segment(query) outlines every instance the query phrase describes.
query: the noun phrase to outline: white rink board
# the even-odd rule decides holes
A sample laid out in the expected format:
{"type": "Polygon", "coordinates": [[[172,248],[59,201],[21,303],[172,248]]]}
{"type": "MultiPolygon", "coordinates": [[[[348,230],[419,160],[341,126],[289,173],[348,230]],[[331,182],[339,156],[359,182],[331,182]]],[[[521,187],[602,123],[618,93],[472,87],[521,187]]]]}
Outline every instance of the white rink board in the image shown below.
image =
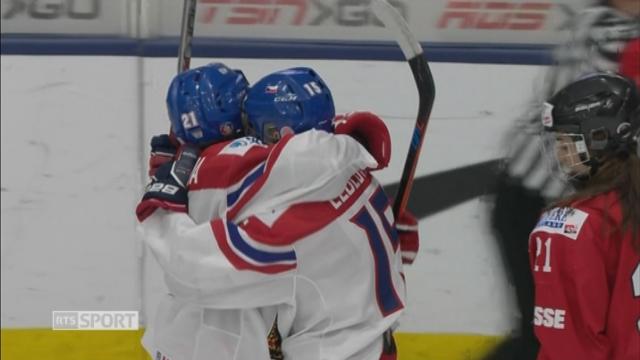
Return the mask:
{"type": "Polygon", "coordinates": [[[1,60],[1,222],[1,322],[3,327],[50,326],[51,310],[130,310],[135,302],[134,220],[132,214],[140,186],[137,164],[136,93],[132,80],[136,75],[135,58],[103,58],[2,56],[1,60]]]}
{"type": "MultiPolygon", "coordinates": [[[[197,2],[196,33],[200,37],[236,39],[339,41],[370,41],[393,40],[392,36],[375,19],[370,1],[324,0],[244,1],[202,0],[197,2]]],[[[592,4],[593,0],[556,0],[550,1],[524,0],[476,0],[472,2],[461,2],[453,0],[388,0],[401,13],[418,40],[432,42],[512,44],[556,44],[568,37],[566,25],[571,15],[592,4]]],[[[31,1],[28,7],[24,1],[0,1],[3,20],[0,27],[3,34],[85,34],[126,36],[135,37],[138,27],[143,38],[179,36],[182,2],[172,0],[119,0],[31,1]],[[143,16],[137,17],[137,7],[143,10],[143,16]]]]}
{"type": "MultiPolygon", "coordinates": [[[[141,192],[143,171],[139,149],[147,150],[149,136],[167,129],[164,100],[166,87],[175,70],[175,59],[145,59],[144,64],[144,124],[138,122],[136,58],[67,56],[47,57],[2,56],[2,179],[2,250],[1,321],[3,327],[50,327],[50,310],[133,310],[137,308],[134,207],[141,192]]],[[[487,228],[487,203],[479,197],[420,221],[422,243],[416,264],[406,270],[409,290],[409,309],[400,330],[410,332],[457,332],[487,334],[510,333],[517,315],[495,244],[487,228]]],[[[439,91],[416,176],[424,175],[500,157],[504,133],[528,97],[541,67],[434,63],[432,67],[439,91]]],[[[383,114],[394,140],[391,168],[377,174],[384,184],[399,180],[416,112],[417,95],[407,64],[399,62],[255,60],[225,59],[226,64],[243,69],[251,82],[272,70],[301,65],[312,66],[323,76],[333,91],[338,112],[362,109],[383,114]]],[[[152,259],[147,260],[145,307],[151,314],[164,287],[152,259]]],[[[194,67],[209,60],[194,59],[194,67]]]]}

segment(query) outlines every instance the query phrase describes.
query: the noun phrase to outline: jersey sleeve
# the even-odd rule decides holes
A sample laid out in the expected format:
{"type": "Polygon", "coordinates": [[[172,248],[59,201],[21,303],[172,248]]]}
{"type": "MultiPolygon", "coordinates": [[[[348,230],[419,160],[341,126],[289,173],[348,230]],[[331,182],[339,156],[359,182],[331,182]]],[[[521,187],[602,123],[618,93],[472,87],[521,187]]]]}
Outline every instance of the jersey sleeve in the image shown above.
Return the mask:
{"type": "Polygon", "coordinates": [[[360,170],[375,169],[378,165],[376,161],[361,144],[348,135],[334,135],[323,131],[312,130],[299,134],[283,138],[272,150],[267,161],[262,175],[231,208],[229,218],[239,221],[246,219],[249,215],[272,212],[295,203],[328,201],[337,197],[343,192],[350,178],[360,170]]]}
{"type": "Polygon", "coordinates": [[[241,308],[267,306],[290,301],[293,296],[293,274],[297,265],[295,250],[290,246],[271,246],[260,244],[252,239],[251,234],[239,226],[220,218],[197,225],[187,214],[170,212],[159,209],[139,225],[145,244],[149,247],[164,271],[167,282],[174,295],[188,298],[194,302],[214,308],[241,308]]]}
{"type": "Polygon", "coordinates": [[[227,209],[233,205],[255,180],[261,176],[264,170],[264,164],[270,152],[270,147],[260,143],[256,138],[246,137],[223,143],[215,144],[206,149],[201,155],[192,174],[189,184],[189,215],[198,223],[206,222],[217,217],[224,217],[227,209]]]}
{"type": "Polygon", "coordinates": [[[530,250],[532,270],[535,286],[534,329],[540,344],[539,360],[585,359],[598,360],[610,359],[611,344],[605,333],[610,292],[607,277],[605,261],[597,244],[596,237],[601,232],[597,219],[587,219],[583,225],[567,222],[555,231],[534,231],[530,239],[530,250]],[[561,232],[569,233],[576,236],[565,236],[561,232]]]}

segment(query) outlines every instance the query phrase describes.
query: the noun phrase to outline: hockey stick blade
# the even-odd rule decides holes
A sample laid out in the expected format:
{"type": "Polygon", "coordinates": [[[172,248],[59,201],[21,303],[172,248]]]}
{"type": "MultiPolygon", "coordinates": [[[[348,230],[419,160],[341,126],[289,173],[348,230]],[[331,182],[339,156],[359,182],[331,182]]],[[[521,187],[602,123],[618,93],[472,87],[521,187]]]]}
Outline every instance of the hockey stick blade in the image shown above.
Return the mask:
{"type": "Polygon", "coordinates": [[[415,126],[399,186],[393,205],[393,212],[396,217],[406,208],[413,183],[415,172],[435,97],[435,83],[427,61],[424,56],[422,47],[411,32],[407,23],[399,12],[385,0],[373,0],[373,10],[375,14],[385,26],[389,30],[393,33],[400,48],[411,69],[417,87],[419,98],[418,112],[415,126]]]}

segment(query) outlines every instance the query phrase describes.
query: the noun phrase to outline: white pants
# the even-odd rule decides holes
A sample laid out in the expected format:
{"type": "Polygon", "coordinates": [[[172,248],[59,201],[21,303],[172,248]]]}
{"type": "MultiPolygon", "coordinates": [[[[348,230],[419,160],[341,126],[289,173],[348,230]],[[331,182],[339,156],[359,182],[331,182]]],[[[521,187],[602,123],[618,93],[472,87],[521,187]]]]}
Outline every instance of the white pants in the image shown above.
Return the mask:
{"type": "Polygon", "coordinates": [[[257,309],[229,310],[208,309],[176,300],[171,296],[167,296],[162,302],[158,309],[156,316],[149,324],[141,343],[154,360],[251,360],[270,359],[267,342],[267,336],[274,319],[266,320],[265,315],[257,309]]]}

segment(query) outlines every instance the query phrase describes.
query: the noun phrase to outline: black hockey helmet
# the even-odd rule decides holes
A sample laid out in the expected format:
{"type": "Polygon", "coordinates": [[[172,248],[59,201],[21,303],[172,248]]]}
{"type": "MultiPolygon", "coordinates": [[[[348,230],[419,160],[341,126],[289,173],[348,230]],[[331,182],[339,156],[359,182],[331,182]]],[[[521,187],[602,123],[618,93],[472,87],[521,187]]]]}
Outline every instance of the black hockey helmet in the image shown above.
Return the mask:
{"type": "Polygon", "coordinates": [[[582,136],[591,159],[597,159],[609,154],[621,152],[628,152],[637,146],[638,137],[640,129],[640,100],[638,89],[633,81],[625,77],[611,73],[597,73],[573,82],[558,92],[547,101],[542,120],[546,131],[582,136]]]}
{"type": "Polygon", "coordinates": [[[575,81],[559,91],[546,102],[542,117],[542,121],[546,134],[543,134],[543,145],[556,160],[552,163],[557,173],[570,181],[580,183],[596,173],[605,160],[614,156],[626,156],[635,152],[640,157],[640,100],[637,87],[632,80],[613,73],[596,73],[575,81]]]}

